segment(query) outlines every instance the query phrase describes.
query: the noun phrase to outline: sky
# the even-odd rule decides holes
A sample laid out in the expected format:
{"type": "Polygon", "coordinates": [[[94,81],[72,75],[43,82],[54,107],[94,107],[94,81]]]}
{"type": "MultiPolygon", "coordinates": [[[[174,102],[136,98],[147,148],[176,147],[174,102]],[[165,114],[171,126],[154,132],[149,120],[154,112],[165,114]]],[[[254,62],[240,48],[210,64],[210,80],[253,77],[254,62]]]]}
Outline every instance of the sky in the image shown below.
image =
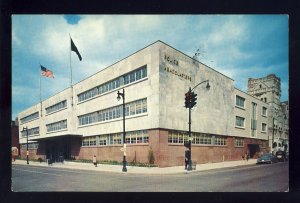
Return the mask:
{"type": "Polygon", "coordinates": [[[283,15],[12,15],[12,120],[16,118],[20,112],[40,102],[40,96],[44,100],[69,87],[70,83],[70,35],[82,57],[82,61],[79,60],[75,52],[71,52],[72,72],[73,85],[141,49],[159,40],[192,57],[199,48],[199,61],[233,79],[235,87],[247,93],[247,86],[248,78],[256,78],[263,77],[273,73],[281,79],[281,101],[288,101],[288,71],[289,67],[288,56],[288,15],[283,15]],[[40,76],[40,64],[54,73],[55,79],[40,76]],[[40,79],[42,93],[40,94],[40,79]]]}

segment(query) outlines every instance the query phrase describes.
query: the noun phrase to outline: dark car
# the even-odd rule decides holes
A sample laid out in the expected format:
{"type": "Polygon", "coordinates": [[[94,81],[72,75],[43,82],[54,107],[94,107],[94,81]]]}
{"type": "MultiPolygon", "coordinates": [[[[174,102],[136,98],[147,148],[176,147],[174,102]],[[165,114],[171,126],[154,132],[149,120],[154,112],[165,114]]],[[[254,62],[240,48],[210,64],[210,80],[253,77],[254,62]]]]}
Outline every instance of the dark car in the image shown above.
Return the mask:
{"type": "Polygon", "coordinates": [[[276,156],[275,156],[271,153],[266,153],[268,154],[264,154],[260,156],[257,160],[257,164],[267,163],[271,164],[273,163],[277,163],[278,161],[276,156]]]}
{"type": "Polygon", "coordinates": [[[279,161],[283,161],[283,162],[287,160],[286,155],[287,154],[283,151],[278,151],[276,152],[276,156],[278,160],[279,161]]]}

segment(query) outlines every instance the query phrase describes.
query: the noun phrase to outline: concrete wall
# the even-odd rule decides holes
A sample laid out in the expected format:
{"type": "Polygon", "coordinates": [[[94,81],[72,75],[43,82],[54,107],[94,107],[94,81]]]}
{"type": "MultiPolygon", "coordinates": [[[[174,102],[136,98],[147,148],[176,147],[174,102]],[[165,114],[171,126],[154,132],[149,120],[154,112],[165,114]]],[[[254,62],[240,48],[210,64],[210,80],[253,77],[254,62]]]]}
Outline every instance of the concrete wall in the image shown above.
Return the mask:
{"type": "Polygon", "coordinates": [[[198,94],[197,99],[197,104],[192,110],[192,131],[226,135],[230,135],[232,130],[233,122],[233,84],[233,80],[214,70],[200,63],[178,51],[162,43],[159,50],[160,56],[159,73],[160,71],[160,85],[159,89],[160,93],[160,101],[159,105],[160,111],[160,128],[183,130],[188,130],[188,109],[184,108],[185,94],[191,86],[192,88],[202,81],[209,80],[210,90],[206,90],[206,83],[204,83],[195,88],[194,92],[198,94]],[[186,79],[185,75],[189,76],[186,79]]]}

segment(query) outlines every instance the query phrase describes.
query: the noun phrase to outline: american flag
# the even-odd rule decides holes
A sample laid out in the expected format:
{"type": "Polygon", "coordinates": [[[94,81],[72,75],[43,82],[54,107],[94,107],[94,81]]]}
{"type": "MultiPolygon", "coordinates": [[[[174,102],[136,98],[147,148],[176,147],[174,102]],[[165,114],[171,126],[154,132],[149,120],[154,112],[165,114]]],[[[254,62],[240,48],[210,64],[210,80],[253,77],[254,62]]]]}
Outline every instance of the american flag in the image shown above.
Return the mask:
{"type": "Polygon", "coordinates": [[[49,70],[41,65],[40,64],[41,68],[41,75],[46,77],[50,77],[54,78],[53,72],[50,70],[49,70]]]}

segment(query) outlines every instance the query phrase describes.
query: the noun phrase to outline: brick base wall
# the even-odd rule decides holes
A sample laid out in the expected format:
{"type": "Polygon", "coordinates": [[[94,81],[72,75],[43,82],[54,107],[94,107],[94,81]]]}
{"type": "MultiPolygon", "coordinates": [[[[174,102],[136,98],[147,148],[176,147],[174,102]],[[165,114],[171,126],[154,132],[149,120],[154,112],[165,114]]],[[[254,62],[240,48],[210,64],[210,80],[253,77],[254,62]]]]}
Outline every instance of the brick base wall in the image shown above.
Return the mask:
{"type": "MultiPolygon", "coordinates": [[[[154,163],[160,167],[177,166],[184,165],[185,148],[183,144],[176,144],[168,143],[168,130],[158,129],[148,130],[149,139],[149,143],[131,144],[127,144],[126,159],[127,162],[131,162],[148,163],[148,157],[149,149],[152,148],[155,160],[154,163]]],[[[256,147],[258,147],[255,152],[252,148],[252,158],[257,158],[260,153],[265,153],[269,152],[269,147],[263,148],[258,146],[268,146],[268,141],[248,138],[244,138],[244,147],[238,147],[234,146],[234,137],[227,136],[227,146],[216,146],[192,145],[192,160],[197,162],[198,164],[205,163],[219,162],[226,161],[241,160],[243,155],[247,152],[249,152],[249,145],[256,147]]],[[[124,146],[122,144],[118,145],[114,145],[89,147],[82,147],[80,139],[70,139],[70,155],[76,159],[85,159],[92,160],[93,156],[96,155],[98,161],[102,160],[106,160],[122,162],[123,160],[123,153],[120,149],[124,146]]],[[[39,145],[39,149],[35,150],[29,150],[29,159],[37,159],[40,157],[45,160],[46,149],[46,142],[41,142],[39,145]]],[[[21,151],[21,157],[26,159],[26,149],[21,151]]]]}

